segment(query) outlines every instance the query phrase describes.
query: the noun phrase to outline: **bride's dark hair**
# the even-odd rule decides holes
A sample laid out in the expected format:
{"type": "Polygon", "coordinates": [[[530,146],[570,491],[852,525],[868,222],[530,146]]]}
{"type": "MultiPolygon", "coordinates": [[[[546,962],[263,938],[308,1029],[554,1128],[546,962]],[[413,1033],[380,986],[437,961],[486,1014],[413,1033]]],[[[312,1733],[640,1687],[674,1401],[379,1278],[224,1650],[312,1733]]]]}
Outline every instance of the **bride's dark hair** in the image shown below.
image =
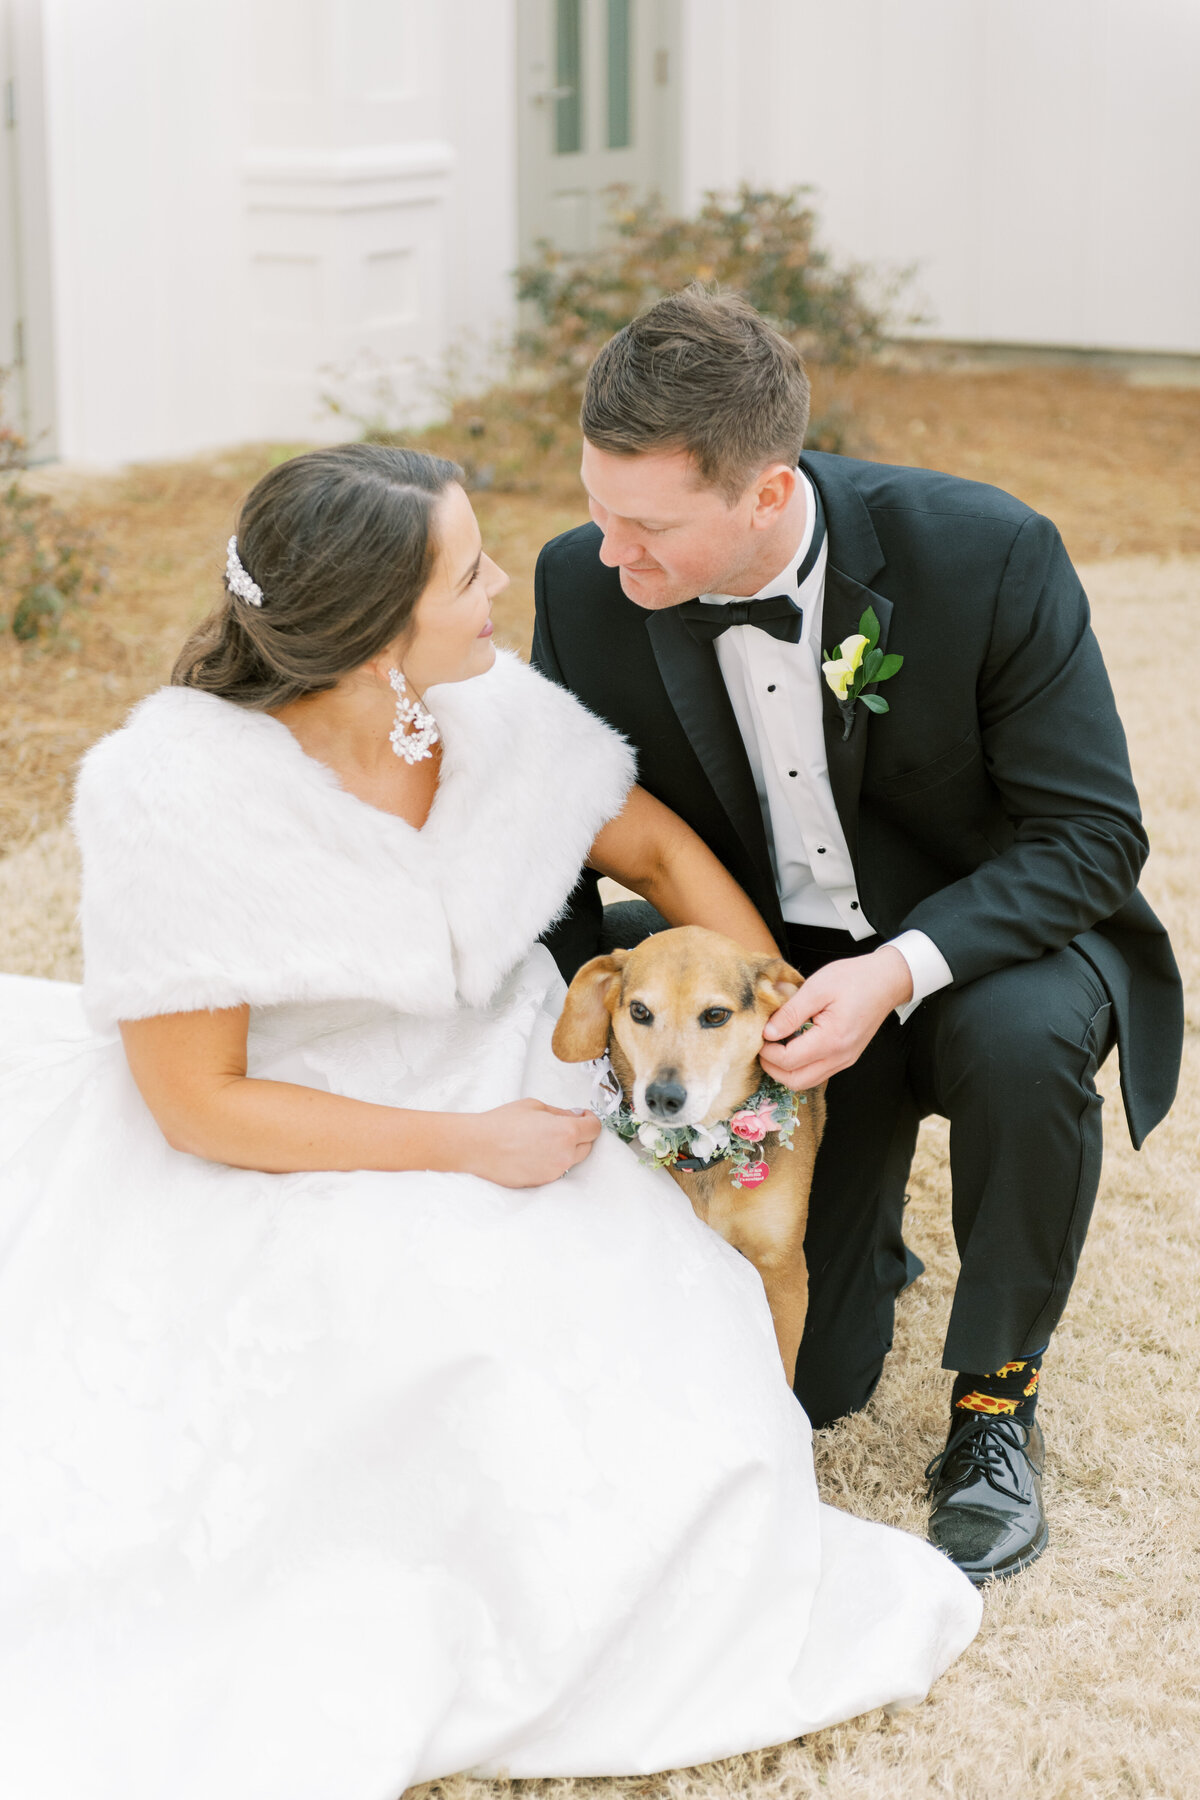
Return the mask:
{"type": "Polygon", "coordinates": [[[255,485],[243,504],[236,530],[238,560],[264,596],[260,607],[227,592],[225,601],[188,639],[175,662],[171,683],[206,690],[252,709],[274,709],[303,694],[329,688],[402,634],[429,579],[437,549],[432,517],[440,496],[463,475],[453,463],[408,449],[352,443],[302,454],[274,468],[255,485]]]}

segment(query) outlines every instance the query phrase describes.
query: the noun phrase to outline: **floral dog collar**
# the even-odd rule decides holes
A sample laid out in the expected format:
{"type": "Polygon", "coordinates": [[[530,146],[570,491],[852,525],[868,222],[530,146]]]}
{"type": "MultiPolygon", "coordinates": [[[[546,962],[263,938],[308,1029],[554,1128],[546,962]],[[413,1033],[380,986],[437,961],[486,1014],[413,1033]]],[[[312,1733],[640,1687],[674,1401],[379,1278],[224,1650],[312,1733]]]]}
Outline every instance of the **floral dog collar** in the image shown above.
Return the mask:
{"type": "Polygon", "coordinates": [[[639,1159],[649,1166],[699,1172],[725,1160],[731,1165],[730,1180],[736,1188],[756,1187],[766,1180],[771,1170],[759,1149],[769,1135],[777,1134],[782,1147],[790,1148],[800,1106],[808,1103],[806,1093],[795,1093],[765,1074],[756,1091],[726,1120],[707,1126],[698,1125],[673,1127],[637,1119],[624,1095],[607,1053],[592,1063],[593,1077],[592,1110],[607,1128],[634,1147],[639,1159]]]}

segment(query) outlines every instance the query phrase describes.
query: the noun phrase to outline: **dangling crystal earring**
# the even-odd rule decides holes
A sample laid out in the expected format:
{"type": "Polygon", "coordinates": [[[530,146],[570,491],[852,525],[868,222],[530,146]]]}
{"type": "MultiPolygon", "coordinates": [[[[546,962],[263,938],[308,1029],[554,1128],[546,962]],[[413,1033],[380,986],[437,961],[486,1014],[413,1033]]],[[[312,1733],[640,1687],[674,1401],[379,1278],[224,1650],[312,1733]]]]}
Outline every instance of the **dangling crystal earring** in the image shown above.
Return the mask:
{"type": "Polygon", "coordinates": [[[388,670],[388,680],[397,697],[395,723],[390,734],[390,742],[395,754],[411,765],[432,755],[432,748],[440,739],[439,728],[433,716],[418,699],[408,700],[404,675],[395,667],[388,670]],[[411,733],[405,729],[412,725],[411,733]]]}

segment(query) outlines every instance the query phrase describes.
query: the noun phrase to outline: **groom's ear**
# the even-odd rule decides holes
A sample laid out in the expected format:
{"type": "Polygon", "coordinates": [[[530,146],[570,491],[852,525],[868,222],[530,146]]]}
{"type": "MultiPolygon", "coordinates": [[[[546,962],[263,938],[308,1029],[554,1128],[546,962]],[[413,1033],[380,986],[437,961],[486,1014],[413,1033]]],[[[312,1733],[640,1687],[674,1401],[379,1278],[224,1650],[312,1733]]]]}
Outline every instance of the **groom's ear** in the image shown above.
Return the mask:
{"type": "Polygon", "coordinates": [[[761,528],[776,524],[790,502],[795,491],[798,477],[796,468],[785,463],[770,464],[756,477],[753,516],[756,527],[761,528]]]}
{"type": "Polygon", "coordinates": [[[562,1013],[555,1027],[552,1039],[552,1049],[560,1061],[571,1062],[589,1061],[603,1055],[608,1045],[612,1012],[620,995],[620,972],[628,956],[627,950],[619,949],[610,954],[594,958],[579,970],[569,986],[562,1013]]]}

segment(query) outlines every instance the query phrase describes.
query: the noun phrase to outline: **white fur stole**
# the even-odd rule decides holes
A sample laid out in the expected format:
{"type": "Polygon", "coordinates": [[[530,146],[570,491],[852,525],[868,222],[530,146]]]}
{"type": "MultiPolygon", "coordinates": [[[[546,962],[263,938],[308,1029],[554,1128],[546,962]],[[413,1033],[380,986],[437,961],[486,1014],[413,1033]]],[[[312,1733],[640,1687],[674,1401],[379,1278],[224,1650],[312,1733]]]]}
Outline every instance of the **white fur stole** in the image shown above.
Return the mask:
{"type": "Polygon", "coordinates": [[[83,858],[84,1003],[94,1028],[166,1012],[341,999],[375,999],[406,1013],[437,1014],[463,1003],[480,1007],[563,908],[597,832],[620,810],[634,777],[634,757],[625,742],[574,699],[509,653],[498,652],[495,666],[480,678],[435,687],[425,696],[443,731],[443,759],[435,805],[422,830],[358,800],[275,719],[197,690],[167,687],[145,699],[122,728],[93,746],[81,768],[72,820],[83,858]]]}

